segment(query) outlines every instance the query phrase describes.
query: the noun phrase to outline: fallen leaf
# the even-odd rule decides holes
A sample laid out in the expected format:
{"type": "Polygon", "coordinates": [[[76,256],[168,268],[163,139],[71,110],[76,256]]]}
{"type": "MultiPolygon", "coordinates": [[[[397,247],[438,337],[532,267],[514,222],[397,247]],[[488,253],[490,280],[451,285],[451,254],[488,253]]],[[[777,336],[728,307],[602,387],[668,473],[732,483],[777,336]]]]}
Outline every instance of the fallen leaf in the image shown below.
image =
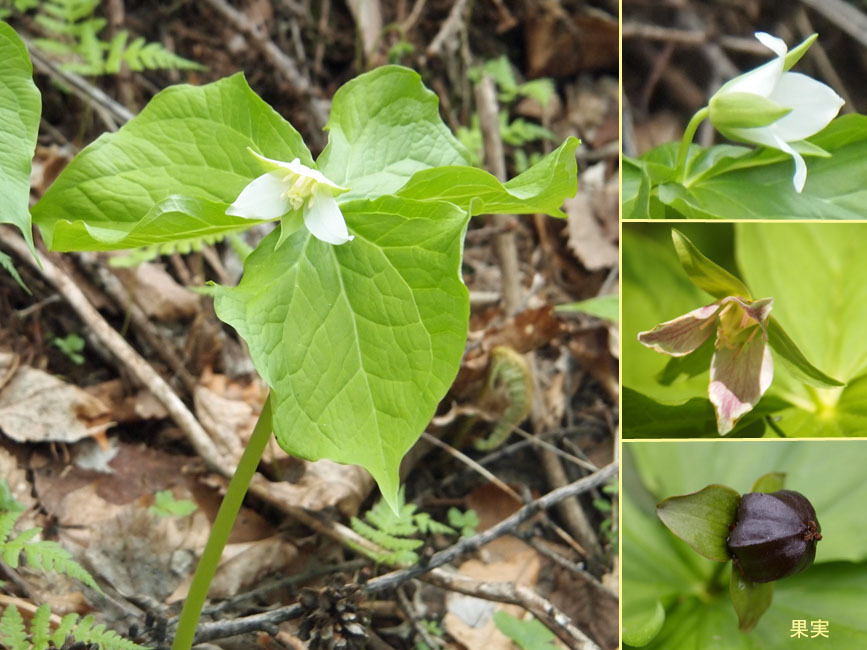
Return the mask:
{"type": "Polygon", "coordinates": [[[596,271],[618,265],[617,232],[606,232],[603,220],[616,215],[616,210],[605,206],[611,201],[609,195],[613,196],[605,179],[606,163],[601,162],[592,166],[581,174],[579,182],[580,191],[576,197],[565,200],[564,205],[568,218],[568,243],[577,258],[588,271],[596,271]]]}
{"type": "Polygon", "coordinates": [[[41,370],[26,366],[19,369],[0,392],[0,428],[9,437],[19,442],[60,442],[71,443],[101,433],[111,426],[110,412],[104,403],[76,386],[69,384],[41,370]]]}

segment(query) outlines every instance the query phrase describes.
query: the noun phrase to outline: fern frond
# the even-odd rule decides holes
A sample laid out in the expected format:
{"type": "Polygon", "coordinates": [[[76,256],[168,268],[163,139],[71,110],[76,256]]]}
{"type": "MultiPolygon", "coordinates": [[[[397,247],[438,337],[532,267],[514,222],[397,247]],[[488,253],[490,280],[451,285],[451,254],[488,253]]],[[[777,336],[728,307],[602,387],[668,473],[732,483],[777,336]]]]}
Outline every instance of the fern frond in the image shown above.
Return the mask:
{"type": "Polygon", "coordinates": [[[101,593],[103,592],[94,579],[82,566],[72,559],[72,554],[55,542],[42,540],[25,546],[24,551],[29,566],[33,568],[39,568],[47,572],[62,573],[83,583],[101,593]]]}
{"type": "Polygon", "coordinates": [[[29,645],[27,642],[27,634],[23,619],[15,604],[10,604],[5,610],[0,618],[0,642],[11,650],[27,650],[29,645]]]}
{"type": "Polygon", "coordinates": [[[50,640],[50,619],[51,613],[48,604],[42,604],[37,610],[31,620],[30,627],[32,650],[47,650],[50,640]]]}
{"type": "MultiPolygon", "coordinates": [[[[131,47],[123,54],[123,58],[132,70],[138,71],[146,69],[180,69],[201,70],[206,69],[202,65],[182,57],[164,48],[160,43],[152,42],[143,47],[139,46],[136,50],[131,47]]],[[[145,39],[137,39],[143,42],[145,39]]]]}
{"type": "Polygon", "coordinates": [[[38,527],[25,531],[15,538],[7,540],[0,549],[2,552],[2,559],[13,569],[18,567],[20,554],[26,545],[30,540],[41,532],[41,528],[38,527]]]}
{"type": "Polygon", "coordinates": [[[0,511],[0,549],[2,549],[21,514],[20,511],[0,511]]]}
{"type": "Polygon", "coordinates": [[[74,613],[68,613],[61,620],[61,622],[51,638],[52,643],[59,648],[63,646],[67,638],[75,627],[79,617],[74,613]]]}
{"type": "Polygon", "coordinates": [[[372,527],[356,517],[353,517],[350,522],[353,530],[363,536],[380,546],[388,550],[393,551],[406,550],[411,551],[417,548],[423,544],[423,540],[397,537],[381,530],[372,527]]]}
{"type": "Polygon", "coordinates": [[[414,515],[413,520],[419,531],[423,534],[428,534],[435,533],[456,535],[457,531],[445,524],[439,522],[432,518],[429,514],[423,512],[414,515]]]}

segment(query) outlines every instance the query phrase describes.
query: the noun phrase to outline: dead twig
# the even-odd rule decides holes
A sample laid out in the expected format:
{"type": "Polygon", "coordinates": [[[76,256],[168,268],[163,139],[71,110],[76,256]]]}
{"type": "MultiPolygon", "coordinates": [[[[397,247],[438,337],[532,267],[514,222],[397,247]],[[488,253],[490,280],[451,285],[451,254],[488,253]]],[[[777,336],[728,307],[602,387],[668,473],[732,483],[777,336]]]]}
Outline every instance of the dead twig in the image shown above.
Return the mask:
{"type": "Polygon", "coordinates": [[[422,579],[443,588],[484,599],[504,603],[518,605],[530,612],[544,624],[570,648],[577,650],[599,650],[599,646],[578,628],[574,625],[569,617],[552,603],[527,586],[510,583],[498,583],[478,581],[463,575],[442,570],[435,570],[425,575],[422,579]]]}

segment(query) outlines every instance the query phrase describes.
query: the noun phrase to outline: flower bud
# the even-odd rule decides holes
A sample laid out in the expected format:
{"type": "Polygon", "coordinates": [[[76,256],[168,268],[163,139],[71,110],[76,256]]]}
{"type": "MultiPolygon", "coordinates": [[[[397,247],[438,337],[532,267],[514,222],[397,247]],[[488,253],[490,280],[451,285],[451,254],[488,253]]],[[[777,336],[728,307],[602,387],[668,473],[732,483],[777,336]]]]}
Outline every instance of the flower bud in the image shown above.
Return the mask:
{"type": "Polygon", "coordinates": [[[798,492],[787,490],[781,490],[771,493],[749,493],[742,496],[727,543],[735,564],[743,577],[753,582],[769,582],[793,575],[809,567],[814,561],[817,541],[822,540],[821,529],[814,509],[808,500],[798,492]]]}

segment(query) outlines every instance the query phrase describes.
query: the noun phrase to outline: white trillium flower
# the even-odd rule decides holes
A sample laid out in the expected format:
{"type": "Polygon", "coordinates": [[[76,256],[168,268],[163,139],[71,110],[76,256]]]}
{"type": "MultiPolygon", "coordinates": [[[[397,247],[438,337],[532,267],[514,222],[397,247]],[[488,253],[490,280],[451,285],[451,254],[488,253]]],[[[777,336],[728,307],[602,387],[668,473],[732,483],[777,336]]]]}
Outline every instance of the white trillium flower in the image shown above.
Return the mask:
{"type": "Polygon", "coordinates": [[[795,164],[793,182],[797,193],[802,191],[806,181],[807,169],[802,153],[824,154],[820,148],[802,141],[825,128],[838,113],[844,101],[827,85],[800,73],[787,72],[805,52],[815,38],[811,37],[789,54],[785,41],[763,32],[754,35],[764,45],[776,53],[777,58],[724,84],[709,103],[711,123],[730,139],[773,147],[791,155],[795,164]]]}
{"type": "Polygon", "coordinates": [[[250,182],[226,211],[227,214],[244,218],[270,220],[279,218],[292,211],[301,210],[304,224],[313,235],[322,241],[335,245],[344,244],[354,238],[349,233],[335,196],[349,190],[332,182],[320,172],[306,166],[297,158],[290,162],[277,161],[260,155],[250,150],[269,171],[250,182]]]}

